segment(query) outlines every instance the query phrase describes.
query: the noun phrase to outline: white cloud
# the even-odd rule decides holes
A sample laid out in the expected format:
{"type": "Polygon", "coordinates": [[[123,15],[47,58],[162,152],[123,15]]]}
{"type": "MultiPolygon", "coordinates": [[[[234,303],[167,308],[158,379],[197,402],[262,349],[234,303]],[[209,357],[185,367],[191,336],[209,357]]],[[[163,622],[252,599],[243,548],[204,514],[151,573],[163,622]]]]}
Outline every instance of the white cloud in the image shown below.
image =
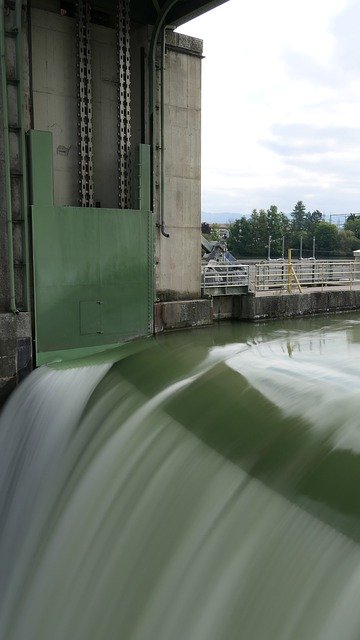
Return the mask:
{"type": "Polygon", "coordinates": [[[254,0],[250,3],[231,1],[182,27],[181,31],[203,38],[205,58],[203,65],[203,209],[209,211],[248,212],[255,207],[266,207],[273,203],[289,212],[297,200],[303,199],[310,210],[318,208],[326,213],[345,212],[359,209],[360,185],[357,175],[360,152],[359,112],[360,102],[360,49],[358,43],[358,26],[360,19],[360,2],[353,0],[304,0],[299,4],[284,0],[254,0]]]}

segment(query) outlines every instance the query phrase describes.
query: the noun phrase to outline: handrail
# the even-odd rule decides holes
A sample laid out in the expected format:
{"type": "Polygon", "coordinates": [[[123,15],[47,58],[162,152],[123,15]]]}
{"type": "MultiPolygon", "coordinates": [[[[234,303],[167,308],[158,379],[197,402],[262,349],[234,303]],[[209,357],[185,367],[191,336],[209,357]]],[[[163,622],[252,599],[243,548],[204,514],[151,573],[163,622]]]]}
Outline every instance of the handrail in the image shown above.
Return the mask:
{"type": "Polygon", "coordinates": [[[217,263],[219,264],[202,265],[201,270],[201,283],[202,289],[226,288],[249,287],[249,269],[247,265],[231,264],[227,264],[217,263]]]}
{"type": "Polygon", "coordinates": [[[295,284],[298,288],[309,287],[321,287],[322,289],[327,286],[342,286],[347,285],[351,288],[354,282],[360,281],[360,266],[354,261],[339,261],[285,262],[275,262],[259,263],[255,265],[255,280],[254,285],[255,291],[268,291],[274,289],[281,289],[288,290],[290,294],[295,284]],[[290,270],[293,275],[293,280],[289,278],[290,270]]]}

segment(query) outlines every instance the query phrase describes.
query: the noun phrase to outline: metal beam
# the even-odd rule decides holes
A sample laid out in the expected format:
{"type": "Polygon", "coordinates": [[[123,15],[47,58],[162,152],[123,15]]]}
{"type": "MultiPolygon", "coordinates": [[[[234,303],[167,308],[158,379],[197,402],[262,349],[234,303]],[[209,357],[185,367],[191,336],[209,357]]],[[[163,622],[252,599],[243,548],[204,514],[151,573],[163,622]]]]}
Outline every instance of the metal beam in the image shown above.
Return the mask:
{"type": "Polygon", "coordinates": [[[79,162],[79,205],[85,207],[94,207],[93,157],[92,114],[92,72],[91,49],[90,20],[90,5],[89,0],[78,0],[77,5],[77,17],[76,21],[77,43],[77,70],[78,92],[78,128],[79,162]]]}
{"type": "Polygon", "coordinates": [[[118,79],[118,157],[119,179],[119,191],[118,195],[119,207],[123,209],[131,209],[131,74],[130,51],[130,0],[118,0],[117,29],[118,79]]]}

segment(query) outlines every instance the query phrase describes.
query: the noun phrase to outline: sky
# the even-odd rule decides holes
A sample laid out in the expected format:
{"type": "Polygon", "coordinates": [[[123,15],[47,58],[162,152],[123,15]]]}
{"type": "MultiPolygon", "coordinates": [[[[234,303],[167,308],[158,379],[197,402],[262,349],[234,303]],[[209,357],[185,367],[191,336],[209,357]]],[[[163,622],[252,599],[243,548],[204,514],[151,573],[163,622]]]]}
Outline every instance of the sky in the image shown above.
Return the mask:
{"type": "Polygon", "coordinates": [[[326,216],[360,211],[360,0],[303,0],[295,2],[287,0],[230,0],[225,4],[182,26],[178,31],[204,39],[204,55],[202,75],[202,211],[213,215],[203,215],[203,219],[225,221],[274,204],[285,213],[289,214],[298,200],[303,200],[308,210],[320,209],[326,216]]]}

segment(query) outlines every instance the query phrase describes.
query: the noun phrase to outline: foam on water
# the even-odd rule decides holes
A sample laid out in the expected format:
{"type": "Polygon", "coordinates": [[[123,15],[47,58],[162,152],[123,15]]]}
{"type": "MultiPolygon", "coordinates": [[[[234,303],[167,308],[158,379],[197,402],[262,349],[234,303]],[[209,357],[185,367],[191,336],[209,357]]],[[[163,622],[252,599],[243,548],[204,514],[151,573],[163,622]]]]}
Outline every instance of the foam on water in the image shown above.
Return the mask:
{"type": "Polygon", "coordinates": [[[42,368],[29,377],[7,405],[0,422],[0,560],[1,564],[0,637],[9,640],[170,640],[356,640],[360,632],[360,498],[358,494],[360,467],[358,427],[360,370],[358,364],[360,323],[356,316],[327,321],[327,327],[321,320],[254,327],[228,325],[216,330],[169,335],[124,357],[123,350],[113,354],[114,361],[63,369],[42,368]]]}

